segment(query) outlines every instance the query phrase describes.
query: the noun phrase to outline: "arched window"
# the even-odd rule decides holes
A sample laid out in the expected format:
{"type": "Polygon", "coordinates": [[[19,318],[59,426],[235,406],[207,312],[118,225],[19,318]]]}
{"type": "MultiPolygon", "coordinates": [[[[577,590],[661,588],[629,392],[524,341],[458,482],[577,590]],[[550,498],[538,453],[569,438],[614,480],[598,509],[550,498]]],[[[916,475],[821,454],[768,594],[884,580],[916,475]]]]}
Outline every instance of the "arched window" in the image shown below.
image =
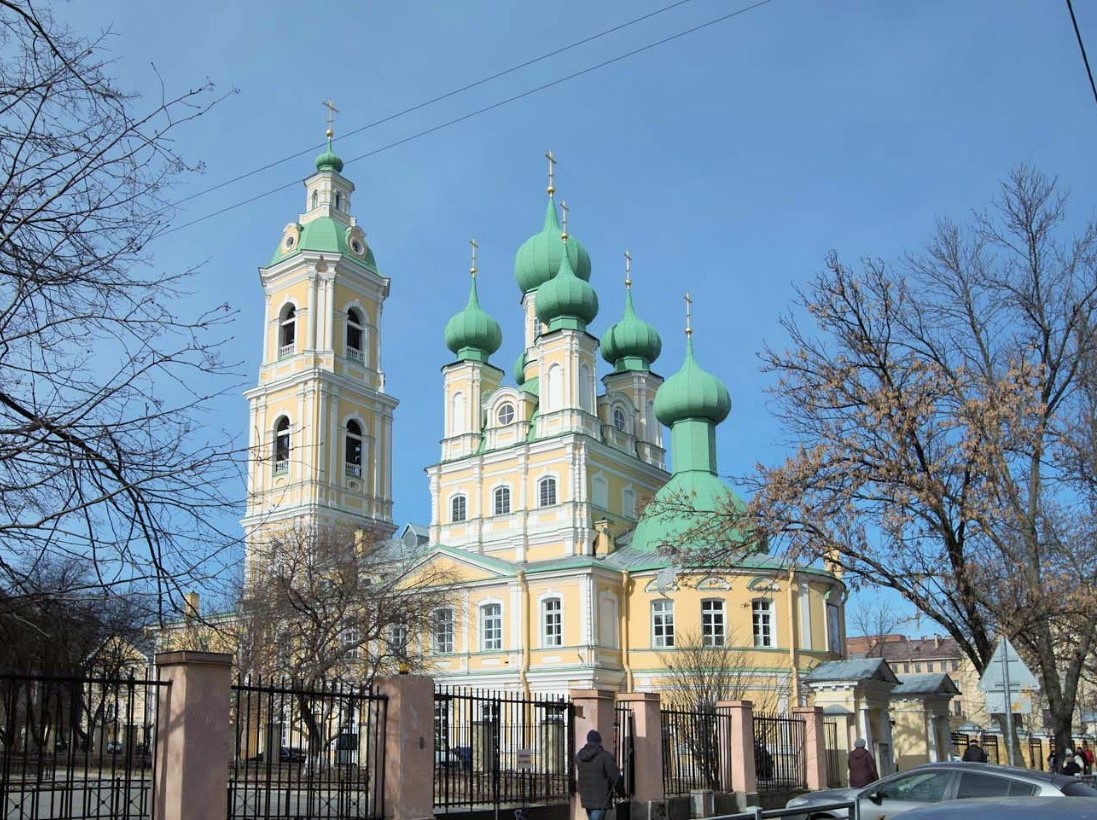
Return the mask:
{"type": "Polygon", "coordinates": [[[538,484],[538,492],[539,506],[543,507],[555,505],[557,503],[556,488],[556,479],[552,477],[547,477],[540,480],[538,484]]]}
{"type": "Polygon", "coordinates": [[[593,402],[593,383],[590,366],[583,364],[579,370],[579,404],[581,409],[591,413],[593,402]]]}
{"type": "Polygon", "coordinates": [[[460,494],[455,496],[451,500],[450,522],[456,523],[465,521],[467,516],[467,500],[465,495],[460,494]]]}
{"type": "Polygon", "coordinates": [[[623,515],[629,518],[636,518],[636,493],[631,489],[627,488],[622,491],[622,511],[623,515]]]}
{"type": "Polygon", "coordinates": [[[495,516],[510,513],[510,488],[504,486],[495,488],[493,495],[493,508],[495,516]]]}
{"type": "Polygon", "coordinates": [[[282,310],[280,316],[279,341],[279,358],[293,355],[295,351],[296,325],[296,310],[292,304],[287,304],[282,310]]]}
{"type": "Polygon", "coordinates": [[[451,407],[450,430],[451,435],[457,435],[466,432],[467,428],[466,419],[465,398],[462,392],[456,392],[451,399],[451,407]]]}
{"type": "Polygon", "coordinates": [[[291,446],[290,433],[290,423],[288,417],[282,416],[277,421],[274,428],[274,474],[288,473],[291,446]]]}
{"type": "Polygon", "coordinates": [[[346,357],[353,360],[364,361],[364,332],[362,316],[358,309],[351,308],[347,311],[346,324],[346,357]]]}
{"type": "Polygon", "coordinates": [[[337,191],[335,193],[335,209],[341,209],[342,205],[342,201],[341,192],[337,191]]]}
{"type": "Polygon", "coordinates": [[[604,477],[598,476],[592,480],[592,504],[603,509],[608,509],[608,483],[604,477]]]}
{"type": "Polygon", "coordinates": [[[311,207],[314,209],[318,207],[319,203],[319,191],[314,189],[312,193],[311,202],[311,207]]]}
{"type": "Polygon", "coordinates": [[[549,367],[547,378],[546,405],[546,409],[551,410],[558,409],[563,403],[563,372],[560,365],[555,364],[549,367]]]}
{"type": "Polygon", "coordinates": [[[347,476],[362,477],[362,432],[360,424],[354,420],[347,421],[345,436],[345,471],[347,476]]]}
{"type": "Polygon", "coordinates": [[[619,407],[615,407],[613,410],[613,424],[616,429],[622,432],[626,432],[626,416],[624,411],[619,407]]]}

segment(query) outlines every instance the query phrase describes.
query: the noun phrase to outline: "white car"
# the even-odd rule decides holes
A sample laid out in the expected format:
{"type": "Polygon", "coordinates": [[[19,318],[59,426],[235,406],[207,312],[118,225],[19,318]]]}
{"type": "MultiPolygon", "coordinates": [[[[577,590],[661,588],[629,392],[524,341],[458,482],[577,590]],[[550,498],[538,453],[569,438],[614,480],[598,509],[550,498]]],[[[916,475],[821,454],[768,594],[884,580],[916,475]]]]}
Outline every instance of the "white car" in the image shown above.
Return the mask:
{"type": "Polygon", "coordinates": [[[864,787],[822,790],[790,799],[785,808],[805,810],[798,818],[805,819],[848,817],[846,810],[829,810],[821,807],[826,804],[855,801],[859,803],[861,820],[882,820],[930,804],[958,799],[992,797],[1059,797],[1070,796],[1097,798],[1097,790],[1075,777],[1026,769],[971,762],[928,763],[884,778],[864,787]]]}

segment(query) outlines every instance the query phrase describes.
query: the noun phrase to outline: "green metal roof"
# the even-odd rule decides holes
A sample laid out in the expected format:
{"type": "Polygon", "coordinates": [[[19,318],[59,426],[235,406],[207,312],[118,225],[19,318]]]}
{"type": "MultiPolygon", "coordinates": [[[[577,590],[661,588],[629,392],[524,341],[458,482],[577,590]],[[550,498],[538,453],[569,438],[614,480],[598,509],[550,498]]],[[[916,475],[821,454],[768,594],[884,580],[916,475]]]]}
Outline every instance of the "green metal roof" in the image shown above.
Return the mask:
{"type": "Polygon", "coordinates": [[[446,346],[457,355],[458,360],[487,362],[490,355],[497,351],[503,340],[499,324],[479,306],[475,275],[471,280],[467,306],[451,318],[445,327],[444,336],[446,346]]]}
{"type": "Polygon", "coordinates": [[[312,251],[338,254],[357,260],[376,273],[377,268],[372,249],[366,244],[364,255],[355,254],[350,247],[348,237],[351,227],[328,216],[320,216],[301,225],[301,233],[299,241],[292,248],[287,249],[281,244],[276,249],[270,264],[275,264],[302,251],[312,251]]]}
{"type": "Polygon", "coordinates": [[[634,309],[631,288],[626,290],[626,298],[623,318],[611,326],[603,335],[601,341],[601,350],[603,358],[614,367],[616,372],[633,371],[648,371],[661,352],[661,339],[653,327],[636,316],[634,309]]]}
{"type": "MultiPolygon", "coordinates": [[[[568,254],[561,252],[559,268],[555,276],[540,286],[537,292],[536,309],[537,317],[548,326],[549,331],[565,329],[585,330],[587,325],[598,315],[598,300],[597,295],[589,283],[575,275],[568,254]]],[[[569,244],[573,240],[569,238],[559,244],[569,244]]]]}
{"type": "Polygon", "coordinates": [[[661,423],[671,427],[676,421],[688,419],[705,419],[717,425],[726,418],[731,408],[730,395],[721,381],[700,367],[694,358],[692,338],[688,338],[685,361],[679,371],[667,379],[657,391],[654,403],[655,414],[661,423]]]}
{"type": "Polygon", "coordinates": [[[731,507],[742,507],[743,503],[717,475],[701,470],[675,473],[656,494],[645,510],[632,536],[630,547],[636,550],[653,552],[670,548],[685,550],[711,546],[715,544],[743,541],[742,534],[735,530],[717,530],[719,518],[713,518],[713,514],[731,507]]]}
{"type": "Polygon", "coordinates": [[[524,348],[520,353],[515,362],[513,367],[512,374],[516,383],[521,387],[525,381],[525,375],[526,353],[524,348]]]}
{"type": "MultiPolygon", "coordinates": [[[[557,274],[564,251],[561,242],[561,229],[558,219],[554,199],[550,194],[542,230],[525,241],[516,253],[515,262],[515,279],[523,293],[534,291],[557,274]]],[[[591,262],[586,250],[576,239],[568,241],[567,252],[573,271],[580,279],[589,280],[591,273],[591,262]]]]}

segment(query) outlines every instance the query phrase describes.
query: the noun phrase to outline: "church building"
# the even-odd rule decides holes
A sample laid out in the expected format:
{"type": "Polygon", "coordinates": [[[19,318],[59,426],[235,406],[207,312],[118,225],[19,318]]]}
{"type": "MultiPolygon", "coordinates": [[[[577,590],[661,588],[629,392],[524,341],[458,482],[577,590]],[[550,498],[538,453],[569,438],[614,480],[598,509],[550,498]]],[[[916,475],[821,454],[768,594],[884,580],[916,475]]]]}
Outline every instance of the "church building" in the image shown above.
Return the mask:
{"type": "MultiPolygon", "coordinates": [[[[594,687],[630,691],[657,691],[668,674],[666,658],[694,647],[727,648],[749,669],[749,696],[782,708],[804,701],[801,676],[816,664],[843,656],[845,584],[831,572],[748,554],[732,566],[688,568],[675,559],[704,529],[705,514],[738,502],[716,471],[716,434],[732,408],[726,386],[695,359],[687,306],[685,358],[666,380],[654,370],[663,346],[658,331],[637,314],[627,251],[623,287],[600,286],[624,301],[618,318],[598,335],[593,328],[600,308],[591,257],[568,229],[566,206],[557,204],[552,153],[542,227],[517,248],[514,272],[523,318],[524,338],[504,341],[499,325],[479,304],[475,241],[466,305],[449,320],[439,346],[445,421],[438,462],[427,467],[432,519],[424,532],[422,562],[449,569],[462,580],[451,606],[434,611],[429,635],[412,636],[410,646],[440,683],[542,692],[594,687]],[[515,361],[509,376],[496,360],[515,361]]],[[[392,537],[392,429],[397,400],[386,392],[382,362],[382,308],[391,288],[352,213],[353,186],[332,148],[328,147],[305,182],[305,211],[285,227],[271,262],[259,271],[265,294],[265,346],[257,386],[250,390],[250,453],[245,531],[251,561],[263,536],[298,519],[355,527],[373,541],[392,537]]]]}

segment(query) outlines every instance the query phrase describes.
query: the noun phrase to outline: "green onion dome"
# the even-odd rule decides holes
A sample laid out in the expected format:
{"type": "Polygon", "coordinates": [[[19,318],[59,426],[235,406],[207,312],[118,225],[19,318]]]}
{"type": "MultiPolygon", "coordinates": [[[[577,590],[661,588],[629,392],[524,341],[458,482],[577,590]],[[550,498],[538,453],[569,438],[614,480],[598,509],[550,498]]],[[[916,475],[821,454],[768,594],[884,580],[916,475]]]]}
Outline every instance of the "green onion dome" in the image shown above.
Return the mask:
{"type": "MultiPolygon", "coordinates": [[[[586,330],[586,325],[593,321],[598,312],[598,299],[593,287],[575,274],[570,261],[571,254],[560,252],[559,269],[555,276],[540,286],[537,291],[536,312],[539,319],[548,326],[549,331],[563,329],[586,330]]],[[[557,245],[570,246],[574,240],[557,238],[557,245]]]]}
{"type": "Polygon", "coordinates": [[[686,357],[682,367],[659,387],[654,402],[654,411],[659,421],[669,427],[678,421],[689,419],[702,419],[718,424],[726,418],[731,408],[731,400],[727,389],[721,381],[703,369],[695,362],[691,337],[687,342],[686,357]]]}
{"type": "Polygon", "coordinates": [[[624,316],[604,333],[601,342],[601,350],[603,358],[614,367],[616,372],[633,371],[647,371],[661,353],[661,340],[654,327],[636,317],[630,287],[626,292],[624,316]]]}
{"type": "MultiPolygon", "coordinates": [[[[550,194],[543,229],[520,246],[515,258],[515,279],[522,292],[526,293],[537,289],[555,276],[560,267],[560,261],[565,251],[560,241],[561,230],[554,200],[550,194]]],[[[591,279],[591,264],[588,253],[577,240],[571,239],[567,244],[567,253],[574,274],[584,281],[591,279]]]]}
{"type": "Polygon", "coordinates": [[[520,386],[524,383],[525,378],[526,353],[524,349],[520,353],[514,364],[512,374],[516,383],[520,386]]]}
{"type": "Polygon", "coordinates": [[[479,306],[475,276],[471,282],[468,303],[466,307],[450,319],[445,328],[444,335],[446,346],[457,355],[458,360],[487,362],[490,355],[498,350],[503,340],[499,324],[479,306]]]}
{"type": "Polygon", "coordinates": [[[315,165],[317,171],[330,171],[341,172],[343,168],[343,162],[332,150],[330,138],[327,149],[316,158],[315,165]]]}

